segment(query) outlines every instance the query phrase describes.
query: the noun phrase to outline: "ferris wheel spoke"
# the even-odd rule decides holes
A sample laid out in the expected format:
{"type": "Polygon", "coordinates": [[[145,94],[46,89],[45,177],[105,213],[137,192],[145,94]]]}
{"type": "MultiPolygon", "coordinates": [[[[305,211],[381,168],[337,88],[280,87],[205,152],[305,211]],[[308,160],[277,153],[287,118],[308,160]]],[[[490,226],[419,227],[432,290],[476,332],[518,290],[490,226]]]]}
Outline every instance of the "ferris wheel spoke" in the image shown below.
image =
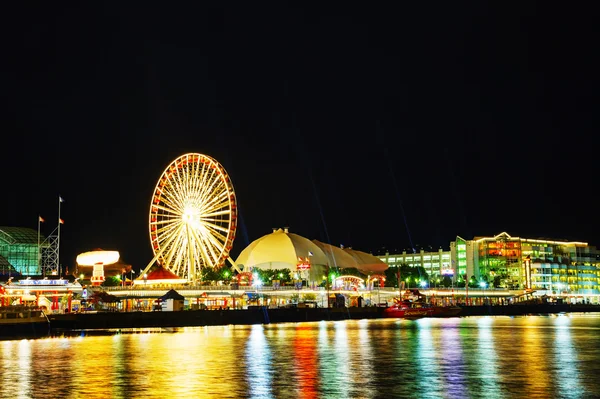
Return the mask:
{"type": "Polygon", "coordinates": [[[220,183],[220,179],[214,174],[216,174],[215,170],[209,170],[208,174],[209,184],[203,185],[202,190],[200,194],[201,201],[204,203],[213,193],[217,191],[218,185],[220,183]]]}
{"type": "Polygon", "coordinates": [[[174,199],[174,201],[180,205],[182,205],[187,194],[185,189],[185,185],[184,181],[187,170],[186,168],[180,166],[176,166],[176,169],[173,174],[174,178],[170,181],[171,193],[174,199]]]}
{"type": "Polygon", "coordinates": [[[172,201],[177,204],[180,209],[183,209],[185,201],[185,187],[182,183],[181,178],[182,180],[181,172],[179,169],[175,175],[172,187],[174,189],[170,192],[172,199],[172,201]]]}
{"type": "Polygon", "coordinates": [[[175,169],[175,165],[171,164],[167,170],[171,170],[166,181],[166,184],[160,190],[163,191],[164,197],[170,199],[168,200],[175,204],[179,203],[179,199],[175,197],[179,191],[178,187],[176,185],[176,180],[173,176],[177,175],[177,170],[175,169]]]}
{"type": "Polygon", "coordinates": [[[227,200],[227,196],[226,198],[219,198],[220,202],[215,202],[211,204],[208,206],[206,206],[202,209],[201,216],[204,217],[211,214],[223,211],[230,211],[230,204],[227,200]]]}
{"type": "Polygon", "coordinates": [[[206,245],[207,243],[202,234],[198,235],[197,231],[193,231],[193,233],[196,239],[196,242],[204,260],[203,265],[206,266],[210,266],[212,267],[215,262],[212,260],[207,250],[208,245],[206,245]]]}
{"type": "Polygon", "coordinates": [[[198,161],[194,166],[193,171],[193,178],[191,184],[195,200],[199,200],[202,186],[203,182],[205,179],[205,173],[206,173],[205,169],[204,164],[198,161]]]}
{"type": "Polygon", "coordinates": [[[197,269],[199,269],[199,265],[196,258],[194,248],[195,250],[195,240],[193,236],[193,230],[189,224],[186,227],[185,236],[186,234],[186,247],[182,250],[182,254],[186,251],[187,258],[185,263],[187,263],[187,271],[188,277],[197,275],[197,269]]]}
{"type": "Polygon", "coordinates": [[[167,256],[163,259],[165,259],[165,263],[169,265],[172,264],[173,256],[178,252],[178,248],[182,247],[181,246],[181,225],[177,230],[173,232],[172,239],[169,243],[170,251],[169,249],[167,256]]]}
{"type": "MultiPolygon", "coordinates": [[[[177,241],[179,235],[178,231],[176,229],[169,232],[166,232],[160,236],[164,238],[161,240],[159,240],[159,245],[162,247],[166,248],[168,253],[172,251],[174,247],[176,247],[177,246],[173,244],[177,241]]],[[[168,257],[162,256],[162,259],[166,259],[168,257]]]]}
{"type": "Polygon", "coordinates": [[[164,206],[170,208],[170,212],[178,215],[182,215],[184,207],[182,201],[175,195],[170,191],[166,191],[163,196],[162,199],[164,206]]]}
{"type": "MultiPolygon", "coordinates": [[[[177,219],[173,217],[168,217],[170,218],[167,218],[151,222],[151,225],[157,225],[155,226],[169,224],[178,222],[178,219],[177,219]]],[[[179,218],[180,220],[180,217],[179,218]]]]}
{"type": "Polygon", "coordinates": [[[204,203],[202,209],[202,213],[205,213],[209,212],[213,210],[220,209],[228,205],[228,199],[227,192],[223,192],[216,195],[209,201],[204,203]]]}
{"type": "Polygon", "coordinates": [[[209,247],[211,246],[215,246],[219,251],[220,252],[223,247],[226,240],[225,239],[221,234],[213,230],[209,229],[207,229],[202,236],[204,238],[204,242],[210,243],[209,247]]]}
{"type": "Polygon", "coordinates": [[[219,253],[218,257],[220,257],[222,252],[223,252],[223,247],[225,243],[225,241],[220,241],[218,240],[216,235],[208,235],[207,237],[209,242],[212,244],[212,248],[216,249],[220,252],[219,253]]]}
{"type": "Polygon", "coordinates": [[[166,226],[156,231],[158,244],[166,247],[170,246],[176,238],[178,234],[178,225],[169,225],[171,226],[166,226]]]}
{"type": "Polygon", "coordinates": [[[199,243],[203,244],[199,247],[204,250],[206,260],[209,266],[213,267],[217,264],[219,260],[219,256],[215,252],[212,246],[213,244],[210,239],[213,236],[209,232],[204,229],[202,229],[198,235],[199,237],[199,243]]]}
{"type": "Polygon", "coordinates": [[[214,234],[226,233],[226,235],[229,231],[229,229],[225,228],[230,226],[228,222],[227,225],[228,226],[224,227],[218,224],[210,223],[204,223],[204,226],[214,234]]]}
{"type": "Polygon", "coordinates": [[[209,234],[205,236],[205,242],[207,242],[206,246],[211,255],[213,260],[212,259],[211,266],[213,267],[217,267],[223,250],[223,243],[220,242],[212,235],[209,234]]]}
{"type": "Polygon", "coordinates": [[[201,201],[202,199],[204,187],[208,181],[208,177],[210,169],[206,164],[199,162],[198,167],[195,174],[194,173],[194,178],[193,185],[196,198],[197,198],[201,201]]]}
{"type": "Polygon", "coordinates": [[[173,265],[171,271],[172,271],[178,275],[185,276],[185,271],[186,267],[185,262],[185,246],[181,245],[179,246],[178,246],[175,252],[176,255],[174,261],[173,260],[168,264],[173,265]]]}
{"type": "Polygon", "coordinates": [[[159,234],[164,235],[166,239],[172,232],[175,233],[179,226],[179,224],[175,221],[172,220],[167,223],[163,224],[160,228],[157,228],[156,233],[159,234]]]}
{"type": "Polygon", "coordinates": [[[227,209],[227,210],[217,212],[213,212],[208,214],[203,214],[201,218],[203,220],[213,220],[215,219],[210,219],[215,216],[230,215],[231,213],[231,211],[227,209]]]}
{"type": "Polygon", "coordinates": [[[183,213],[178,210],[171,207],[167,207],[163,205],[159,204],[154,204],[151,206],[157,209],[157,210],[161,210],[168,213],[177,216],[179,216],[183,213]]]}

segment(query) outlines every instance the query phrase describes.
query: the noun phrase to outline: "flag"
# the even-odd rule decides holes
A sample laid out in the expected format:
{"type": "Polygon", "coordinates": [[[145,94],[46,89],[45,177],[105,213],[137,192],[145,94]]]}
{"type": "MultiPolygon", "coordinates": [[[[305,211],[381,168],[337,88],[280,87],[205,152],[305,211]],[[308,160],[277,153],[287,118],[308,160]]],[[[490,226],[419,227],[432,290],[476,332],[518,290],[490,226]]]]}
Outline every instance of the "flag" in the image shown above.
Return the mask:
{"type": "Polygon", "coordinates": [[[64,224],[64,220],[60,218],[59,217],[59,222],[60,224],[64,224]]]}
{"type": "Polygon", "coordinates": [[[308,256],[313,256],[314,255],[313,252],[309,251],[308,252],[308,256]]]}
{"type": "Polygon", "coordinates": [[[64,202],[64,200],[60,195],[59,197],[59,201],[60,203],[64,202]]]}
{"type": "Polygon", "coordinates": [[[39,218],[39,222],[45,222],[45,221],[40,215],[39,218]]]}

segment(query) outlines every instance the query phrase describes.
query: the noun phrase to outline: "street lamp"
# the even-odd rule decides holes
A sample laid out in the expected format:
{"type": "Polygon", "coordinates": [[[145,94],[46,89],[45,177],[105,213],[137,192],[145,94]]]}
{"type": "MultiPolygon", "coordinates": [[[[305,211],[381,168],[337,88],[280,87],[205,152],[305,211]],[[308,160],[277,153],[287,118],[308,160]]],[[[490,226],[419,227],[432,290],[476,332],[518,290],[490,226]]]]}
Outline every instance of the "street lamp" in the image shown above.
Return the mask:
{"type": "Polygon", "coordinates": [[[257,273],[254,273],[253,278],[253,284],[255,285],[258,299],[260,299],[260,293],[259,288],[262,283],[257,273]]]}
{"type": "Polygon", "coordinates": [[[481,281],[479,284],[483,291],[483,295],[485,298],[485,288],[487,287],[487,283],[485,281],[481,281]]]}

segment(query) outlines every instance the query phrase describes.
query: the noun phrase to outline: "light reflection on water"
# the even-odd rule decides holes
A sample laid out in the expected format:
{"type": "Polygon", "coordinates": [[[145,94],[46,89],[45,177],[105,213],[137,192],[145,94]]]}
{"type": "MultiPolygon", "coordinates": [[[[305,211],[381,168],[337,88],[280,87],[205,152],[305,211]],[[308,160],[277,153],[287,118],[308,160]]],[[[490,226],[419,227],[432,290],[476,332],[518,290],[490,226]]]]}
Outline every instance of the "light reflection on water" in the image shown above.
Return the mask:
{"type": "Polygon", "coordinates": [[[135,333],[118,333],[0,342],[0,398],[165,398],[367,398],[588,398],[600,396],[600,315],[573,314],[556,316],[500,317],[483,317],[407,320],[370,320],[242,326],[217,326],[180,329],[159,333],[154,330],[141,330],[135,333]]]}

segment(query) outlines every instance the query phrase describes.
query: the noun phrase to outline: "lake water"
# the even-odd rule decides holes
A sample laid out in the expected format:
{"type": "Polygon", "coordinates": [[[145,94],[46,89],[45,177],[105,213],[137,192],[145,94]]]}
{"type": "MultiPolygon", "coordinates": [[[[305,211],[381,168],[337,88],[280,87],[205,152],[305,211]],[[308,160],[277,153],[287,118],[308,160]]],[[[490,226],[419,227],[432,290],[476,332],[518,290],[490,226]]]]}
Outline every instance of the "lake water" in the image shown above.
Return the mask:
{"type": "Polygon", "coordinates": [[[600,314],[572,314],[565,315],[512,317],[475,317],[440,319],[396,320],[392,319],[240,326],[212,326],[169,330],[152,329],[27,340],[0,341],[0,397],[7,398],[407,398],[600,398],[600,314]]]}

